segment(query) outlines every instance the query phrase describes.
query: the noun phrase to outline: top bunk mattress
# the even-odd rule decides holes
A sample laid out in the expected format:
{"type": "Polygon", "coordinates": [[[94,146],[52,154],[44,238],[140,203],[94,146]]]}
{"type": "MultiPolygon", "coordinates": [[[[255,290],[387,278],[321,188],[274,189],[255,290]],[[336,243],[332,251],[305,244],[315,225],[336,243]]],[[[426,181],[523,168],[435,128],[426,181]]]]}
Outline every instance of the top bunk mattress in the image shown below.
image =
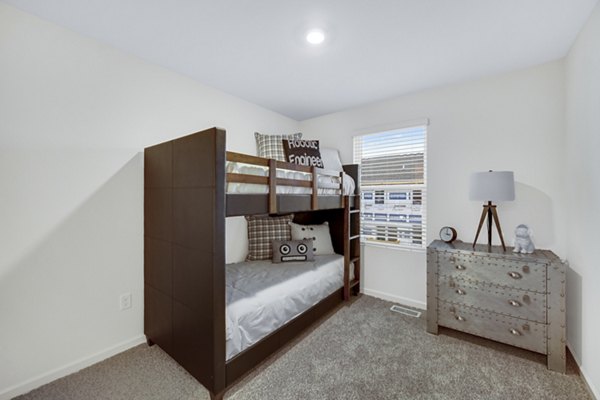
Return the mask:
{"type": "Polygon", "coordinates": [[[344,264],[343,255],[331,255],[315,256],[315,262],[292,262],[275,264],[270,261],[251,261],[226,265],[226,359],[228,360],[282,326],[343,286],[344,264]]]}
{"type": "MultiPolygon", "coordinates": [[[[268,167],[264,167],[242,163],[228,161],[226,167],[226,173],[232,173],[252,175],[267,177],[269,173],[268,167]]],[[[227,183],[227,193],[234,194],[265,194],[269,193],[269,186],[260,184],[248,183],[227,183]]],[[[335,177],[326,175],[319,175],[318,180],[318,195],[327,196],[340,196],[340,190],[331,188],[339,184],[339,177],[335,177]]],[[[310,181],[312,178],[311,174],[295,171],[281,169],[277,169],[277,177],[280,178],[302,180],[310,181]]],[[[277,194],[312,194],[311,188],[279,185],[277,188],[277,194]]],[[[356,185],[354,179],[350,176],[344,173],[343,188],[343,195],[350,195],[354,194],[356,185]]]]}

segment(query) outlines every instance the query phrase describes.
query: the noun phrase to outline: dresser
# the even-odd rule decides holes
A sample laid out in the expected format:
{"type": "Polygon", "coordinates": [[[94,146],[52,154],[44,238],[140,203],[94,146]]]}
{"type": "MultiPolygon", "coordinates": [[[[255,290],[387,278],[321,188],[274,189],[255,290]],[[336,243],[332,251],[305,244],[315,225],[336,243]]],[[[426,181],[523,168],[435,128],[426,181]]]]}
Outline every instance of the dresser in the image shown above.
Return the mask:
{"type": "Polygon", "coordinates": [[[550,250],[537,250],[532,254],[515,254],[510,247],[504,252],[500,246],[477,245],[474,250],[471,243],[457,241],[450,244],[437,240],[429,245],[427,251],[427,332],[438,334],[438,325],[450,328],[547,355],[548,369],[564,373],[566,366],[565,349],[566,339],[565,316],[565,297],[566,265],[550,250]]]}

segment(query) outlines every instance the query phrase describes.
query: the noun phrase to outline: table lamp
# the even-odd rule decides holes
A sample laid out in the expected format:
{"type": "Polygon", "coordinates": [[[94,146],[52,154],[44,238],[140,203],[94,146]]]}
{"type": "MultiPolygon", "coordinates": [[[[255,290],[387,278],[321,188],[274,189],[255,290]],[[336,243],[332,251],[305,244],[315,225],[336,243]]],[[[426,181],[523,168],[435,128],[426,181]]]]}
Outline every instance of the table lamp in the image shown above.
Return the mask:
{"type": "Polygon", "coordinates": [[[506,248],[502,232],[496,207],[492,202],[505,201],[511,201],[515,199],[514,176],[512,171],[490,171],[484,172],[476,172],[471,175],[469,195],[470,200],[485,201],[479,224],[473,245],[474,248],[486,217],[487,218],[488,238],[488,247],[491,248],[492,242],[492,219],[496,226],[504,251],[506,251],[506,248]]]}

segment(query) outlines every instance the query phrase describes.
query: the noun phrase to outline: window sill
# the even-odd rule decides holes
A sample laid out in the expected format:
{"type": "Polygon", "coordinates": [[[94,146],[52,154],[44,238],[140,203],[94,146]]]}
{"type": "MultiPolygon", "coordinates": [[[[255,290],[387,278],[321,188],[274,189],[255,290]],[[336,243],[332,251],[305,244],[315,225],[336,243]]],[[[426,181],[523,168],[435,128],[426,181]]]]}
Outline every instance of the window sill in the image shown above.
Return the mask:
{"type": "Polygon", "coordinates": [[[361,242],[361,246],[362,245],[369,247],[377,248],[381,248],[389,250],[406,252],[419,253],[425,253],[427,248],[420,248],[407,246],[397,245],[383,244],[368,242],[361,242]]]}

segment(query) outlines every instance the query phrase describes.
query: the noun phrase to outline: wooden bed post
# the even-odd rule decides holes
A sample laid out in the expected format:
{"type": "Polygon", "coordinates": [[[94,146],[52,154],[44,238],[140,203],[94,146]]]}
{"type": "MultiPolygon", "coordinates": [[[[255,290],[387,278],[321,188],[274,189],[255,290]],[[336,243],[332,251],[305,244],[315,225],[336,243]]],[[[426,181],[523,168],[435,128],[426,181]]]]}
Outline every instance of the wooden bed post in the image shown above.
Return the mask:
{"type": "Polygon", "coordinates": [[[311,205],[311,209],[313,210],[317,210],[318,208],[318,175],[317,170],[315,166],[311,166],[312,178],[312,184],[311,205]]]}
{"type": "Polygon", "coordinates": [[[350,276],[349,272],[350,262],[350,250],[351,246],[350,239],[350,207],[349,196],[343,196],[343,238],[344,242],[343,246],[344,252],[344,299],[346,301],[350,299],[350,276]]]}
{"type": "Polygon", "coordinates": [[[269,162],[269,214],[277,214],[277,161],[274,159],[270,159],[269,162]]]}
{"type": "Polygon", "coordinates": [[[346,207],[347,202],[346,199],[347,196],[344,195],[344,172],[340,172],[340,194],[341,202],[340,206],[343,208],[346,207]]]}

